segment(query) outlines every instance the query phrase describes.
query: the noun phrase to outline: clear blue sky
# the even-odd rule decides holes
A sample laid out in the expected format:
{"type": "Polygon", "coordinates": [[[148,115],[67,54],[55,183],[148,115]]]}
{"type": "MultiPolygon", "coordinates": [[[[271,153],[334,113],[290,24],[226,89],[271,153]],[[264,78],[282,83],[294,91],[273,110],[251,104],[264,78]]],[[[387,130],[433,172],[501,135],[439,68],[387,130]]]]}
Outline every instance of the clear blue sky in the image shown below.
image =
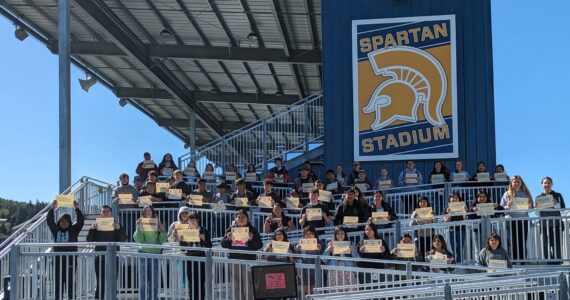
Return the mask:
{"type": "MultiPolygon", "coordinates": [[[[534,195],[540,192],[540,179],[547,175],[554,179],[554,189],[566,196],[566,203],[570,203],[570,166],[567,154],[570,149],[570,98],[568,88],[570,84],[570,34],[568,34],[570,5],[569,0],[536,1],[494,0],[492,4],[497,161],[504,164],[509,174],[521,174],[534,195]]],[[[14,25],[0,16],[0,91],[2,142],[0,149],[0,164],[5,169],[0,174],[0,197],[24,201],[32,200],[51,201],[58,190],[58,60],[42,44],[30,37],[23,42],[14,39],[14,25]]],[[[144,151],[150,151],[157,162],[166,151],[177,157],[185,153],[182,143],[131,106],[120,107],[117,98],[102,85],[96,85],[87,93],[81,90],[76,79],[85,77],[83,73],[72,67],[72,182],[84,175],[110,182],[116,180],[118,174],[125,171],[132,174],[144,151]]]]}

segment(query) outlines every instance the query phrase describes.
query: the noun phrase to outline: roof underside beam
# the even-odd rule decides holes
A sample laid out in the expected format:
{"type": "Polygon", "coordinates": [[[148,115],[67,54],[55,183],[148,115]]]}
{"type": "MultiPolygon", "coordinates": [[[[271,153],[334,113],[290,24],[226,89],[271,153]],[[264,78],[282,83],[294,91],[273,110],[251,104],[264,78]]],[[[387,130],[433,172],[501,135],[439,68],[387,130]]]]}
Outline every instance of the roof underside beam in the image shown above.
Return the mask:
{"type": "Polygon", "coordinates": [[[186,88],[185,84],[178,79],[175,74],[166,67],[163,62],[150,56],[143,44],[136,36],[106,4],[101,0],[76,0],[76,3],[96,21],[105,32],[122,51],[139,62],[161,82],[164,87],[173,95],[184,103],[191,109],[195,109],[196,113],[198,119],[203,121],[207,126],[219,135],[223,135],[223,131],[217,121],[209,115],[206,110],[195,103],[191,96],[191,92],[186,88]]]}
{"type": "MultiPolygon", "coordinates": [[[[192,98],[198,102],[211,102],[234,103],[262,104],[279,105],[290,105],[298,101],[298,96],[294,95],[282,95],[247,93],[221,92],[217,93],[205,92],[191,92],[192,98]]],[[[122,98],[149,99],[176,99],[167,90],[154,88],[116,88],[115,93],[117,97],[122,98]]]]}
{"type": "MultiPolygon", "coordinates": [[[[163,118],[165,119],[156,119],[157,124],[162,127],[168,127],[189,128],[190,126],[190,119],[169,119],[163,118]]],[[[234,130],[242,128],[250,124],[245,122],[230,122],[224,121],[220,123],[220,127],[221,126],[223,130],[234,130]]],[[[202,129],[207,128],[202,122],[198,121],[196,124],[196,129],[202,129]]]]}
{"type": "MultiPolygon", "coordinates": [[[[145,45],[142,46],[151,58],[171,58],[224,61],[241,61],[286,63],[297,64],[321,64],[321,50],[317,48],[310,50],[306,50],[292,49],[289,56],[285,55],[282,49],[256,48],[227,47],[211,46],[175,45],[145,45]]],[[[71,43],[71,54],[76,55],[118,56],[128,56],[121,48],[113,43],[107,42],[87,42],[75,41],[71,43]]]]}

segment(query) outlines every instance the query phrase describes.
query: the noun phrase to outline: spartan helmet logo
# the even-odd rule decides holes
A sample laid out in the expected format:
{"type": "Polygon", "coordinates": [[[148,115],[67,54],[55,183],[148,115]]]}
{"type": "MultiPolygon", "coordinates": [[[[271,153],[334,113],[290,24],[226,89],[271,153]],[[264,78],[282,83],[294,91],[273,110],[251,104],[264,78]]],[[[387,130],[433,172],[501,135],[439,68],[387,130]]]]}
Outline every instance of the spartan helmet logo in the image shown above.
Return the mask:
{"type": "Polygon", "coordinates": [[[406,46],[400,46],[377,50],[368,54],[369,59],[376,75],[380,75],[390,78],[383,82],[374,90],[368,103],[363,109],[364,113],[376,113],[376,117],[370,128],[374,130],[379,130],[399,120],[407,122],[418,122],[418,108],[422,104],[425,119],[434,126],[441,127],[445,123],[442,114],[442,108],[447,92],[447,81],[443,66],[431,55],[423,50],[406,46]],[[396,61],[399,65],[391,65],[396,61]]]}

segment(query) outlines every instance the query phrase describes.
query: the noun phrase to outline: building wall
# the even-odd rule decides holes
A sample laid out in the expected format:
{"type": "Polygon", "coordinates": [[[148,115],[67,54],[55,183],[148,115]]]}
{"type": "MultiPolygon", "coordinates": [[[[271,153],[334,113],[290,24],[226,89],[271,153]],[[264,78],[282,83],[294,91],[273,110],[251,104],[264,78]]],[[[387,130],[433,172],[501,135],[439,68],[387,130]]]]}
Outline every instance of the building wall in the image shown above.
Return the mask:
{"type": "MultiPolygon", "coordinates": [[[[459,159],[463,160],[467,171],[473,175],[477,161],[485,161],[489,171],[493,172],[496,163],[493,80],[490,0],[322,0],[323,69],[324,73],[323,84],[325,124],[325,168],[333,168],[339,163],[344,165],[345,169],[351,170],[354,155],[353,144],[353,126],[351,44],[351,20],[364,19],[389,18],[454,14],[456,19],[457,63],[457,93],[459,125],[459,159]]],[[[369,177],[376,178],[382,167],[386,167],[394,179],[404,167],[405,161],[378,161],[362,163],[369,177]]],[[[416,167],[427,177],[433,166],[433,160],[416,161],[416,167]]],[[[444,160],[449,170],[453,170],[455,158],[444,160]]]]}

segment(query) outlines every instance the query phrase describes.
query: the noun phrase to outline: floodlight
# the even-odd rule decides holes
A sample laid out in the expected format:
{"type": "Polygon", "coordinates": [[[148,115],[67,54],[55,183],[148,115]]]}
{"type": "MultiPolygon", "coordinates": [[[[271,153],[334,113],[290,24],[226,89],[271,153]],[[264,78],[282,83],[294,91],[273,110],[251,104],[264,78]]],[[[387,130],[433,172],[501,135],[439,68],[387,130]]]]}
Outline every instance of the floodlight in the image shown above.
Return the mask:
{"type": "Polygon", "coordinates": [[[29,35],[22,27],[18,26],[16,26],[15,33],[14,33],[16,38],[21,41],[25,40],[29,35]]]}
{"type": "Polygon", "coordinates": [[[119,105],[122,107],[126,106],[128,103],[127,99],[123,98],[120,98],[119,101],[119,105]]]}
{"type": "Polygon", "coordinates": [[[84,91],[88,92],[91,87],[97,83],[97,80],[93,75],[89,74],[86,77],[86,79],[79,79],[79,84],[80,82],[81,87],[84,91]]]}
{"type": "Polygon", "coordinates": [[[250,41],[257,41],[258,39],[258,37],[256,33],[255,32],[251,32],[247,35],[247,39],[250,41]]]}

